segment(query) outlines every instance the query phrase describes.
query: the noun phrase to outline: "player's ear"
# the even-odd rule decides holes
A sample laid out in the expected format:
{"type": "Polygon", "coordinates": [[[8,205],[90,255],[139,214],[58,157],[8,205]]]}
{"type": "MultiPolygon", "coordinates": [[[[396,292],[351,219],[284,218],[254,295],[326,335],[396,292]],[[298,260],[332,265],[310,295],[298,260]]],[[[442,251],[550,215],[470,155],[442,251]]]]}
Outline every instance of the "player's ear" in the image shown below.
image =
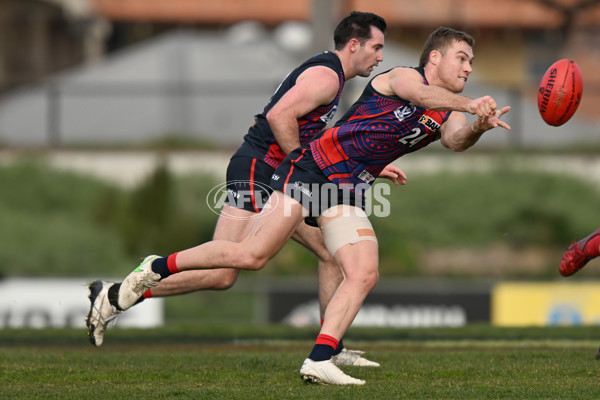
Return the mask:
{"type": "Polygon", "coordinates": [[[441,54],[440,52],[436,50],[432,50],[429,55],[429,62],[433,64],[434,65],[438,65],[440,62],[441,58],[441,54]]]}
{"type": "Polygon", "coordinates": [[[357,39],[353,38],[348,42],[348,44],[349,48],[352,53],[354,53],[358,51],[360,47],[360,43],[357,39]]]}

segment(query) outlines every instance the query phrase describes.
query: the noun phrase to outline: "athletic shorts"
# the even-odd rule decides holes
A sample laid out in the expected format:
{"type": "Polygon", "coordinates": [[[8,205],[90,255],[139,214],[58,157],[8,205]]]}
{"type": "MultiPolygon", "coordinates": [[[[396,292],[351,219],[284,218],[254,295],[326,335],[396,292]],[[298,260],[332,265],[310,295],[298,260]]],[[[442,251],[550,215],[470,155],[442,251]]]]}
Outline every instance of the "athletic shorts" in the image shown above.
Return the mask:
{"type": "Polygon", "coordinates": [[[226,172],[227,188],[227,199],[224,203],[230,206],[252,212],[259,213],[266,203],[272,191],[269,185],[274,169],[263,161],[256,158],[240,155],[234,155],[231,159],[226,172]]]}
{"type": "Polygon", "coordinates": [[[316,218],[329,208],[344,204],[366,209],[364,192],[370,188],[369,184],[355,185],[337,185],[327,179],[314,160],[310,148],[306,147],[301,147],[291,152],[275,171],[271,179],[270,186],[273,190],[278,190],[290,196],[301,203],[308,211],[308,216],[305,221],[308,225],[317,226],[316,218]]]}

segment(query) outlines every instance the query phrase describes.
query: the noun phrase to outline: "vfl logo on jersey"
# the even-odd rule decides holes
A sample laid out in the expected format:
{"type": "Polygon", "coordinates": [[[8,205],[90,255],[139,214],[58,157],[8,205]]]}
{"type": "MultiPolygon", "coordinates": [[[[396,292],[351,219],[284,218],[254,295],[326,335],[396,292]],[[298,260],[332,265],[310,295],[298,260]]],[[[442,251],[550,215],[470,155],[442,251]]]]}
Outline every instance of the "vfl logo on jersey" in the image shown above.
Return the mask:
{"type": "Polygon", "coordinates": [[[331,110],[327,113],[321,116],[320,119],[323,123],[328,124],[333,118],[337,110],[337,105],[334,105],[331,110]]]}
{"type": "Polygon", "coordinates": [[[416,110],[416,106],[411,103],[409,103],[409,104],[402,107],[400,107],[393,112],[396,118],[401,122],[405,119],[413,115],[416,110]]]}
{"type": "Polygon", "coordinates": [[[419,120],[419,124],[420,123],[424,125],[428,128],[433,131],[438,131],[441,127],[441,125],[437,122],[428,116],[423,114],[419,120]]]}
{"type": "Polygon", "coordinates": [[[359,179],[368,184],[370,184],[375,181],[375,177],[372,174],[365,170],[364,170],[358,175],[358,179],[359,179]]]}

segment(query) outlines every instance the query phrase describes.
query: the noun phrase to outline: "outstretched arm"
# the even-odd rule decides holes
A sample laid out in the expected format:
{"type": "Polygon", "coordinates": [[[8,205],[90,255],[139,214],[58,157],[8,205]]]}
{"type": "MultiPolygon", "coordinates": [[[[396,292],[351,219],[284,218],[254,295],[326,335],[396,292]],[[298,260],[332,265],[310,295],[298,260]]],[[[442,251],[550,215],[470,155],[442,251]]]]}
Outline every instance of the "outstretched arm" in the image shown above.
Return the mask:
{"type": "MultiPolygon", "coordinates": [[[[507,106],[488,114],[480,117],[470,124],[467,124],[466,117],[461,113],[453,112],[448,119],[442,126],[440,130],[441,134],[441,142],[444,147],[454,151],[463,151],[471,147],[478,141],[484,132],[499,126],[509,130],[512,128],[505,122],[500,120],[500,117],[509,111],[511,107],[507,106]]],[[[496,105],[494,101],[493,106],[495,110],[496,105]]]]}
{"type": "Polygon", "coordinates": [[[392,70],[388,73],[377,76],[373,81],[373,85],[376,90],[385,95],[396,96],[409,101],[417,106],[437,111],[459,111],[477,115],[481,117],[491,113],[495,110],[496,104],[493,99],[489,96],[473,99],[450,91],[440,86],[429,85],[423,84],[423,77],[415,70],[411,68],[397,67],[392,70]]]}
{"type": "Polygon", "coordinates": [[[510,129],[509,125],[498,118],[510,110],[509,105],[497,111],[497,104],[491,96],[485,96],[473,99],[450,91],[443,87],[424,84],[422,74],[411,68],[397,67],[389,72],[374,78],[372,82],[374,88],[382,94],[396,96],[409,101],[418,106],[432,110],[443,111],[452,111],[451,115],[441,128],[441,141],[444,146],[454,151],[463,151],[474,145],[485,131],[500,126],[506,129],[510,129]],[[464,112],[479,116],[477,120],[468,126],[464,112]]]}

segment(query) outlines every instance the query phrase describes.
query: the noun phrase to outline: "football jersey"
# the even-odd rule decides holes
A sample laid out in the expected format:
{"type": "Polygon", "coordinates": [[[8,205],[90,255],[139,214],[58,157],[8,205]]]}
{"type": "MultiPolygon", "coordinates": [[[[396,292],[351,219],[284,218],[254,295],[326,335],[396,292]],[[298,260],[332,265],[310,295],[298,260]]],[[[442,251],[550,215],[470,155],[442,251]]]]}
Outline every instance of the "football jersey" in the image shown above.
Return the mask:
{"type": "MultiPolygon", "coordinates": [[[[419,107],[404,99],[394,96],[387,96],[378,92],[373,88],[371,79],[360,97],[337,123],[334,127],[327,130],[310,143],[311,152],[318,166],[329,180],[337,184],[349,184],[372,183],[387,165],[403,155],[421,149],[440,138],[439,129],[449,116],[451,111],[434,111],[419,107]]],[[[414,68],[422,75],[424,84],[428,84],[422,68],[414,68]]]]}
{"type": "Polygon", "coordinates": [[[311,58],[289,73],[279,86],[261,113],[254,116],[255,122],[244,137],[244,143],[237,153],[261,159],[274,168],[279,165],[286,155],[278,145],[266,117],[271,108],[280,100],[282,96],[294,86],[299,75],[309,68],[316,66],[326,66],[335,71],[339,78],[339,88],[335,99],[329,104],[320,106],[298,119],[300,142],[302,146],[307,145],[316,135],[322,131],[331,120],[337,110],[340,98],[345,82],[345,78],[341,62],[336,54],[332,52],[323,52],[311,58]]]}

